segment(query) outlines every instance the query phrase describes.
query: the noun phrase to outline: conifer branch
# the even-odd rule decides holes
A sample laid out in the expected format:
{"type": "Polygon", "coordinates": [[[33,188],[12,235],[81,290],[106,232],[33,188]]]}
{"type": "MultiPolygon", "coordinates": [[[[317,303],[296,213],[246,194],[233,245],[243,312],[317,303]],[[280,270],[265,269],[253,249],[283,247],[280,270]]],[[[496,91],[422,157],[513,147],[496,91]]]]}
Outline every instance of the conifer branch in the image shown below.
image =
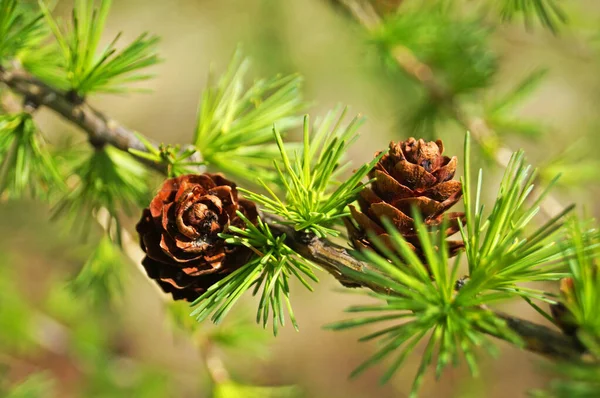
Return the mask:
{"type": "MultiPolygon", "coordinates": [[[[448,110],[453,119],[466,130],[471,132],[471,136],[478,144],[483,145],[486,139],[495,135],[493,130],[483,118],[469,115],[451,92],[447,90],[440,84],[431,67],[419,60],[409,48],[398,44],[392,51],[393,58],[405,74],[423,86],[432,102],[439,104],[448,110]]],[[[381,17],[369,2],[364,0],[333,0],[347,9],[354,19],[370,32],[375,31],[382,23],[381,17]]],[[[563,208],[557,199],[549,195],[540,204],[540,209],[549,219],[559,213],[563,208]]],[[[496,149],[494,160],[501,168],[506,168],[513,152],[510,148],[502,146],[496,149]]]]}
{"type": "MultiPolygon", "coordinates": [[[[44,106],[52,110],[80,128],[87,133],[91,144],[97,147],[109,144],[120,150],[127,152],[132,149],[137,151],[148,152],[146,147],[133,131],[88,104],[84,101],[80,103],[77,98],[48,85],[27,72],[19,68],[8,70],[0,67],[0,82],[6,85],[14,92],[23,96],[26,103],[34,107],[44,106]]],[[[166,165],[149,161],[136,155],[139,160],[158,171],[165,172],[166,165]]]]}
{"type": "MultiPolygon", "coordinates": [[[[373,269],[370,265],[351,256],[346,249],[327,240],[297,232],[290,226],[279,224],[276,217],[269,215],[262,215],[274,233],[286,235],[288,245],[304,257],[314,262],[336,278],[343,285],[347,287],[363,287],[379,293],[390,294],[386,288],[353,278],[347,270],[355,271],[361,273],[368,269],[373,269]]],[[[494,310],[495,314],[506,322],[508,327],[514,332],[520,336],[523,341],[523,348],[527,350],[555,360],[562,359],[573,359],[580,358],[584,351],[581,345],[575,339],[549,327],[494,310]]]]}
{"type": "MultiPolygon", "coordinates": [[[[85,103],[77,104],[70,100],[67,95],[49,86],[22,70],[8,71],[0,68],[0,81],[38,106],[46,106],[78,126],[88,134],[93,145],[110,144],[123,151],[134,149],[146,152],[146,148],[133,132],[85,103]]],[[[349,254],[346,249],[328,240],[297,232],[291,227],[277,223],[277,217],[265,214],[264,218],[274,232],[279,235],[285,233],[287,237],[287,244],[300,255],[318,264],[346,287],[365,287],[376,292],[389,293],[385,288],[360,280],[356,280],[343,271],[350,270],[361,272],[371,268],[369,264],[356,259],[349,254]]],[[[582,348],[576,340],[550,328],[502,313],[496,312],[498,316],[506,321],[509,327],[523,338],[525,349],[554,359],[577,358],[582,354],[582,348]]],[[[410,52],[400,52],[398,58],[402,59],[402,65],[412,72],[427,87],[435,87],[426,66],[419,66],[418,61],[410,56],[410,52]]],[[[460,115],[462,122],[469,125],[474,137],[481,138],[487,127],[483,121],[464,117],[458,107],[455,115],[460,115]]],[[[162,173],[166,171],[163,165],[145,162],[162,173]]],[[[496,161],[501,165],[508,164],[499,155],[496,161]]],[[[542,207],[547,214],[554,214],[553,210],[542,207]]],[[[509,150],[504,148],[499,154],[509,150]]]]}
{"type": "MultiPolygon", "coordinates": [[[[21,69],[7,70],[0,67],[0,80],[14,92],[23,96],[26,102],[34,107],[45,106],[62,116],[86,132],[92,145],[99,146],[109,144],[127,153],[132,149],[143,152],[148,151],[145,145],[134,132],[84,102],[78,103],[77,98],[70,98],[68,94],[53,88],[21,69]]],[[[301,256],[319,265],[347,287],[364,287],[376,292],[388,294],[387,288],[354,278],[345,270],[361,272],[372,268],[368,263],[355,259],[342,247],[326,239],[322,239],[296,231],[292,227],[280,224],[276,217],[264,214],[264,218],[275,234],[280,235],[285,233],[287,237],[287,244],[301,256]]],[[[496,311],[496,315],[506,321],[508,327],[522,338],[526,350],[554,359],[572,359],[580,357],[584,351],[581,345],[573,338],[548,327],[496,311]]],[[[399,47],[393,53],[399,66],[428,90],[432,100],[444,102],[452,111],[455,119],[471,132],[473,137],[480,142],[492,132],[483,119],[468,117],[456,101],[438,85],[430,68],[421,62],[407,48],[399,47]]],[[[372,10],[368,12],[367,4],[363,4],[350,0],[337,0],[349,8],[360,22],[370,29],[374,29],[379,20],[377,14],[372,10]]],[[[506,166],[510,157],[508,148],[502,148],[497,152],[496,161],[500,166],[506,166]]],[[[548,216],[556,213],[555,201],[547,199],[540,207],[548,216]]],[[[166,166],[140,158],[144,163],[161,172],[166,173],[166,166]]]]}

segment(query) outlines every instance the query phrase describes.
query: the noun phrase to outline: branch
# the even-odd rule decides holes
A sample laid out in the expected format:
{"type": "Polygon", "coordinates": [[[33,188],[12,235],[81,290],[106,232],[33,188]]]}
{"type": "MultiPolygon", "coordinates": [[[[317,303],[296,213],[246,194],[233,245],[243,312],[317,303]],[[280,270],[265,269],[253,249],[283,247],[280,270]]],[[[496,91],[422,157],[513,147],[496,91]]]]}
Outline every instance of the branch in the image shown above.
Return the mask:
{"type": "MultiPolygon", "coordinates": [[[[109,144],[127,153],[130,148],[146,152],[145,147],[132,131],[85,103],[78,103],[66,94],[49,86],[25,71],[18,69],[8,71],[0,67],[0,83],[4,83],[14,92],[24,96],[26,102],[36,107],[45,106],[59,114],[79,127],[88,134],[90,142],[96,146],[109,144]]],[[[265,219],[276,234],[286,234],[288,244],[301,255],[318,264],[347,287],[364,287],[380,293],[390,293],[385,288],[352,278],[344,271],[348,269],[361,272],[371,268],[369,264],[358,260],[348,254],[345,248],[328,241],[294,231],[291,227],[277,223],[277,219],[271,216],[265,215],[265,219]]],[[[525,344],[524,349],[555,359],[568,359],[581,357],[582,349],[576,340],[548,327],[513,317],[504,313],[496,312],[498,316],[506,321],[508,326],[522,338],[525,344]]],[[[426,87],[432,98],[445,101],[449,100],[457,120],[472,132],[473,136],[480,141],[490,132],[484,121],[477,118],[469,119],[462,111],[454,100],[447,96],[436,82],[430,68],[418,61],[407,48],[398,47],[394,52],[398,64],[410,75],[426,87]]],[[[379,24],[379,17],[374,12],[365,14],[364,8],[356,8],[357,2],[352,0],[336,0],[341,3],[354,5],[352,9],[357,18],[371,30],[379,24]]],[[[497,162],[505,167],[509,149],[503,147],[498,153],[497,162]]],[[[163,165],[141,159],[144,163],[163,173],[167,170],[163,165]]],[[[547,207],[542,209],[548,214],[553,214],[554,210],[547,207]]]]}
{"type": "MultiPolygon", "coordinates": [[[[262,217],[276,234],[286,234],[286,243],[300,255],[316,263],[337,279],[346,287],[364,287],[380,293],[389,294],[389,290],[378,285],[373,285],[365,281],[352,278],[345,270],[350,270],[361,272],[372,267],[367,263],[358,260],[350,255],[344,248],[325,239],[320,239],[314,236],[309,237],[304,233],[297,232],[292,227],[278,223],[279,219],[265,213],[262,217]]],[[[582,347],[577,340],[554,329],[512,316],[502,312],[493,310],[498,317],[504,320],[509,328],[520,336],[523,341],[526,350],[539,354],[554,360],[574,359],[580,358],[584,351],[582,347]]],[[[500,338],[503,336],[494,336],[500,338]]]]}
{"type": "Polygon", "coordinates": [[[501,311],[493,311],[497,316],[505,321],[510,329],[518,334],[523,340],[525,344],[523,347],[530,351],[537,353],[554,360],[575,360],[581,358],[585,351],[582,345],[574,337],[568,336],[553,329],[529,321],[514,317],[501,311]]]}
{"type": "MultiPolygon", "coordinates": [[[[431,101],[444,105],[456,122],[471,133],[472,138],[482,146],[487,138],[495,136],[494,131],[483,118],[469,115],[452,93],[447,90],[439,82],[430,67],[418,59],[410,49],[399,44],[391,51],[396,62],[403,72],[424,87],[431,101]]],[[[369,2],[362,0],[333,0],[346,8],[354,18],[370,32],[376,30],[382,23],[381,18],[369,2]]],[[[560,213],[563,208],[558,200],[548,194],[540,204],[540,209],[549,219],[560,213]]],[[[501,147],[496,150],[494,160],[500,167],[506,168],[513,152],[509,147],[501,147]]]]}
{"type": "MultiPolygon", "coordinates": [[[[131,130],[105,115],[85,102],[79,103],[65,93],[46,84],[22,69],[16,69],[6,70],[0,66],[0,83],[4,83],[14,92],[23,96],[26,103],[35,107],[44,106],[52,110],[80,128],[88,134],[89,140],[93,146],[98,147],[109,144],[125,152],[131,149],[148,152],[144,145],[131,130]]],[[[138,157],[143,163],[160,172],[165,172],[166,168],[164,164],[155,163],[138,157]]]]}

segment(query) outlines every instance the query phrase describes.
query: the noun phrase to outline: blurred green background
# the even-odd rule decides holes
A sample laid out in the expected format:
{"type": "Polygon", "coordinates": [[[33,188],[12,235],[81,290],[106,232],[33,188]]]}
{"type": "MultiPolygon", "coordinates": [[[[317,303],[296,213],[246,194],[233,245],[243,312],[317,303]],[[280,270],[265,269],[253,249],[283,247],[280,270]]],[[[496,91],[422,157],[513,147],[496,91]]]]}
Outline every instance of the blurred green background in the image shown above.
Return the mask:
{"type": "MultiPolygon", "coordinates": [[[[115,0],[108,22],[106,41],[122,29],[124,43],[146,30],[161,36],[160,53],[165,61],[153,69],[158,76],[144,85],[154,92],[121,96],[93,96],[91,103],[128,126],[159,142],[189,143],[195,126],[198,97],[204,88],[211,62],[217,72],[223,70],[239,42],[253,61],[253,76],[298,72],[305,77],[304,97],[311,102],[310,115],[320,116],[339,103],[350,105],[352,113],[361,113],[369,118],[349,156],[356,165],[369,160],[375,151],[385,148],[390,140],[402,140],[413,134],[407,121],[422,95],[418,87],[398,72],[385,66],[361,27],[325,0],[179,0],[163,1],[115,0]]],[[[35,384],[49,395],[52,387],[58,397],[211,397],[213,385],[206,371],[205,336],[215,329],[204,323],[195,342],[170,322],[164,303],[165,298],[135,266],[127,267],[124,299],[110,308],[92,309],[60,290],[77,272],[93,248],[93,243],[83,244],[60,222],[48,222],[49,208],[34,202],[0,203],[0,374],[7,386],[39,372],[51,377],[50,385],[35,384]],[[28,307],[34,308],[38,316],[28,319],[28,307]],[[24,344],[15,356],[15,344],[24,344]]],[[[557,193],[562,203],[578,202],[592,215],[600,215],[598,173],[599,115],[597,109],[600,90],[598,46],[600,1],[564,1],[571,20],[558,37],[540,28],[527,32],[519,22],[498,26],[492,34],[491,47],[499,56],[499,70],[486,94],[491,99],[507,92],[538,67],[550,69],[540,86],[515,111],[517,116],[543,125],[544,135],[536,141],[519,136],[503,136],[503,142],[514,149],[524,147],[532,164],[545,166],[569,147],[571,156],[561,165],[553,162],[547,173],[563,170],[566,178],[576,181],[557,193]]],[[[300,333],[286,327],[277,338],[256,326],[236,325],[236,319],[253,318],[253,301],[249,296],[247,308],[238,308],[230,323],[248,333],[248,341],[218,354],[234,380],[247,385],[297,385],[304,397],[407,397],[418,362],[418,355],[385,387],[377,383],[383,367],[372,369],[356,380],[348,380],[349,372],[372,353],[374,346],[355,342],[365,331],[337,333],[322,330],[323,324],[343,318],[343,309],[364,299],[340,292],[334,279],[322,273],[315,293],[292,289],[300,333]]],[[[482,375],[473,380],[464,365],[446,372],[438,382],[429,372],[422,390],[422,397],[490,397],[523,396],[527,389],[542,386],[548,380],[539,367],[541,359],[500,342],[501,354],[498,360],[482,356],[482,375]]],[[[84,145],[83,135],[45,109],[36,116],[52,142],[70,133],[84,145]]],[[[464,130],[448,121],[435,134],[444,139],[447,153],[461,156],[464,130]]],[[[504,306],[523,317],[545,322],[530,307],[517,303],[504,306]]],[[[492,163],[481,160],[491,183],[502,171],[492,163]]],[[[67,14],[72,3],[59,1],[56,14],[67,14]]],[[[142,254],[132,242],[130,249],[139,260],[142,254]]]]}

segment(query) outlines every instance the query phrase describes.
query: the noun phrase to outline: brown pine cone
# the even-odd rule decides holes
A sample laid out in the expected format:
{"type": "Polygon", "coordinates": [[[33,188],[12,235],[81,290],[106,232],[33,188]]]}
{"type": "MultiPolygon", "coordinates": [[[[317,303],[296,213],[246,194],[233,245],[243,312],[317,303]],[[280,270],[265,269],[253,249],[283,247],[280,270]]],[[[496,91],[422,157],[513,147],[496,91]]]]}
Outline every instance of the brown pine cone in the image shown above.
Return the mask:
{"type": "Polygon", "coordinates": [[[255,222],[258,216],[256,207],[253,202],[238,197],[236,185],[219,174],[206,173],[201,175],[186,175],[166,180],[160,190],[143,213],[136,229],[140,237],[141,246],[146,255],[142,263],[149,277],[155,280],[165,293],[171,293],[174,299],[195,300],[211,286],[247,262],[251,254],[250,250],[244,247],[227,245],[217,234],[225,231],[230,224],[244,229],[245,224],[236,214],[236,210],[241,211],[250,221],[255,222]]]}
{"type": "MultiPolygon", "coordinates": [[[[386,232],[381,221],[384,217],[390,219],[407,242],[412,245],[419,258],[424,259],[412,216],[413,206],[419,212],[426,226],[433,227],[440,225],[444,217],[448,218],[447,236],[458,232],[458,220],[464,219],[464,213],[445,213],[448,209],[459,201],[462,195],[462,186],[460,182],[453,179],[457,164],[457,158],[443,156],[443,141],[429,142],[410,138],[406,141],[395,143],[391,141],[388,153],[383,156],[369,174],[370,179],[375,179],[370,186],[362,190],[359,199],[360,212],[352,204],[350,208],[352,216],[357,225],[349,219],[345,220],[346,226],[353,245],[356,249],[375,249],[367,236],[368,230],[376,233],[380,239],[390,247],[389,236],[386,232]]],[[[449,241],[449,255],[454,255],[464,246],[463,241],[449,241]]]]}

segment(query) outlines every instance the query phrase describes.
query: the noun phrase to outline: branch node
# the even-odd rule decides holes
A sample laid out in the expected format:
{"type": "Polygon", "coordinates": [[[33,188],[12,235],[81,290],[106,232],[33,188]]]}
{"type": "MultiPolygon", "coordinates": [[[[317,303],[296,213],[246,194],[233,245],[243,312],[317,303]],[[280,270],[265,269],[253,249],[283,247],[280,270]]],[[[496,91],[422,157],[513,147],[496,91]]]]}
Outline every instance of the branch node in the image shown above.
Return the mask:
{"type": "Polygon", "coordinates": [[[23,103],[22,107],[24,112],[31,114],[33,114],[39,107],[40,106],[38,101],[32,96],[26,95],[23,99],[23,103]]]}
{"type": "Polygon", "coordinates": [[[65,94],[66,99],[72,103],[74,105],[80,105],[84,103],[85,101],[85,97],[79,95],[76,90],[72,89],[68,91],[65,94]]]}
{"type": "Polygon", "coordinates": [[[106,145],[106,141],[96,136],[92,135],[90,135],[88,141],[91,146],[96,150],[100,150],[104,148],[106,145]]]}

